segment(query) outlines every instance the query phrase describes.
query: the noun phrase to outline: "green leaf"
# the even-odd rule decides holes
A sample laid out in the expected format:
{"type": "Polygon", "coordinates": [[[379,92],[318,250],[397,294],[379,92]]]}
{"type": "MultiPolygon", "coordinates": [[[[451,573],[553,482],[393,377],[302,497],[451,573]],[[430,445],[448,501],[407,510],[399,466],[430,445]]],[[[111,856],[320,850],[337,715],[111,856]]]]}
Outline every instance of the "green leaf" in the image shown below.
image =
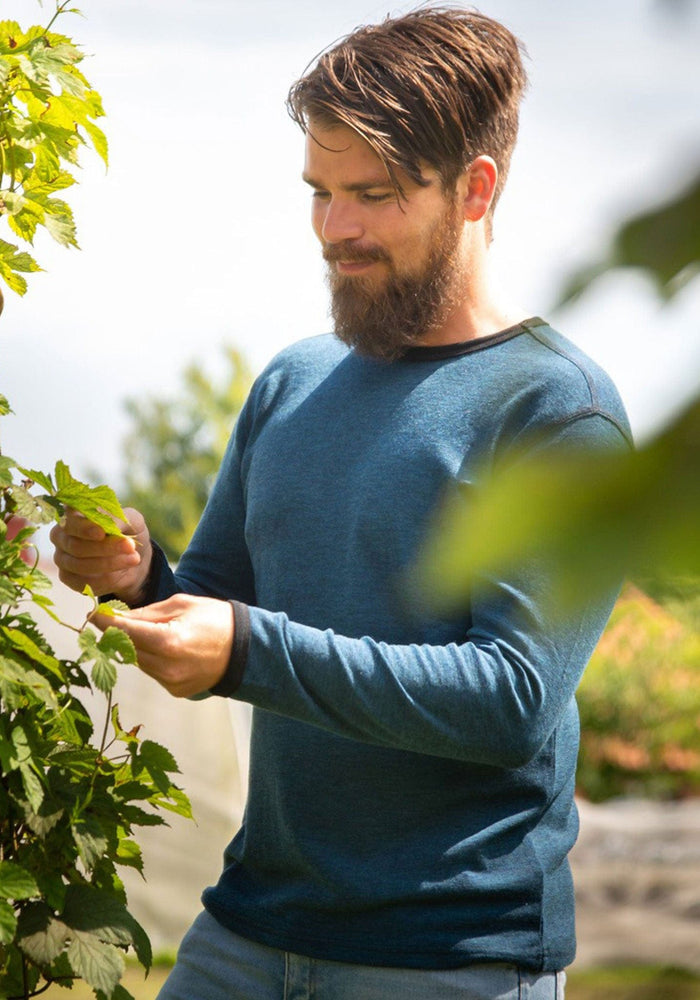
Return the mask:
{"type": "Polygon", "coordinates": [[[39,890],[34,877],[21,866],[12,861],[0,861],[0,895],[6,899],[19,900],[28,899],[38,894],[39,890]]]}
{"type": "Polygon", "coordinates": [[[6,397],[0,393],[0,416],[4,416],[9,414],[13,412],[6,397]]]}
{"type": "Polygon", "coordinates": [[[0,267],[4,266],[13,271],[25,273],[40,271],[41,269],[34,259],[26,252],[19,252],[17,247],[4,241],[0,240],[0,267]]]}
{"type": "Polygon", "coordinates": [[[75,479],[65,463],[57,462],[55,471],[56,491],[55,495],[57,500],[81,513],[94,523],[98,524],[109,535],[122,535],[121,529],[116,525],[114,519],[126,521],[126,515],[113,490],[104,485],[91,487],[75,479]]]}
{"type": "Polygon", "coordinates": [[[17,918],[13,907],[4,900],[0,900],[0,944],[11,945],[14,939],[15,933],[17,926],[17,918]]]}
{"type": "Polygon", "coordinates": [[[143,929],[122,903],[113,896],[92,886],[75,884],[68,887],[66,895],[66,904],[61,918],[77,933],[87,933],[102,941],[121,946],[133,946],[140,962],[149,968],[152,960],[150,943],[143,929]]]}
{"type": "Polygon", "coordinates": [[[96,993],[97,1000],[135,1000],[132,994],[125,989],[120,982],[115,988],[110,997],[98,990],[96,993]]]}
{"type": "Polygon", "coordinates": [[[22,763],[19,769],[21,774],[23,786],[29,803],[35,813],[40,809],[44,798],[44,788],[38,776],[29,764],[22,763]]]}
{"type": "Polygon", "coordinates": [[[60,680],[65,680],[57,659],[44,651],[23,631],[16,628],[2,627],[0,631],[8,638],[14,648],[24,653],[30,659],[44,667],[60,680]]]}
{"type": "Polygon", "coordinates": [[[81,860],[89,872],[108,849],[108,842],[101,825],[95,817],[85,816],[71,824],[71,829],[81,860]]]}
{"type": "Polygon", "coordinates": [[[54,491],[54,487],[50,476],[39,471],[38,471],[17,466],[17,468],[21,475],[35,483],[47,492],[52,494],[54,491]]]}
{"type": "Polygon", "coordinates": [[[58,513],[49,500],[42,497],[34,497],[24,486],[14,485],[9,491],[14,507],[14,512],[17,516],[25,518],[34,524],[48,524],[58,519],[58,513]]]}
{"type": "Polygon", "coordinates": [[[552,568],[552,598],[560,613],[570,613],[588,600],[588,595],[628,574],[700,577],[700,400],[696,401],[657,437],[633,453],[565,452],[528,456],[446,506],[415,572],[422,598],[437,607],[460,607],[483,576],[511,571],[532,558],[544,559],[552,568]]]}
{"type": "Polygon", "coordinates": [[[179,767],[171,753],[164,747],[150,740],[146,740],[141,744],[139,756],[147,769],[154,768],[166,772],[180,773],[179,767]]]}
{"type": "Polygon", "coordinates": [[[113,992],[124,972],[124,959],[122,953],[112,945],[103,942],[92,934],[75,932],[67,950],[67,956],[74,971],[86,981],[93,989],[102,991],[109,996],[113,992]]]}
{"type": "Polygon", "coordinates": [[[116,664],[133,664],[137,662],[136,652],[132,642],[121,629],[110,626],[98,640],[94,632],[90,628],[83,629],[78,640],[80,646],[83,651],[80,662],[93,661],[92,679],[96,687],[106,693],[112,690],[117,680],[116,664]]]}
{"type": "Polygon", "coordinates": [[[125,664],[137,664],[137,656],[135,648],[132,642],[123,630],[116,627],[108,627],[105,631],[98,645],[101,650],[107,655],[111,656],[119,662],[125,664]]]}
{"type": "Polygon", "coordinates": [[[52,804],[45,800],[41,805],[39,809],[34,812],[27,802],[24,812],[26,822],[32,831],[43,841],[48,835],[64,817],[65,810],[61,808],[57,808],[52,804]]]}
{"type": "Polygon", "coordinates": [[[71,937],[70,929],[60,920],[55,918],[49,907],[43,901],[30,904],[24,908],[19,918],[17,932],[18,942],[23,952],[35,963],[45,967],[51,965],[64,950],[71,937]]]}
{"type": "Polygon", "coordinates": [[[99,602],[95,610],[95,612],[110,617],[116,617],[118,612],[127,612],[130,610],[129,605],[122,601],[117,599],[112,599],[106,602],[99,602]]]}
{"type": "Polygon", "coordinates": [[[44,220],[44,226],[55,241],[64,246],[72,246],[78,248],[75,223],[72,213],[69,208],[64,202],[60,202],[61,208],[53,208],[49,209],[49,205],[55,206],[59,204],[55,199],[47,203],[47,210],[44,220]]]}
{"type": "Polygon", "coordinates": [[[16,467],[14,461],[10,458],[6,456],[0,456],[0,487],[6,487],[12,485],[13,479],[12,470],[16,467]]]}
{"type": "Polygon", "coordinates": [[[122,865],[132,867],[143,873],[143,859],[141,850],[138,844],[130,839],[124,838],[119,841],[116,854],[116,861],[122,865]]]}
{"type": "Polygon", "coordinates": [[[585,267],[570,277],[560,296],[559,306],[574,300],[602,274],[619,267],[638,267],[644,269],[654,280],[661,295],[665,298],[673,296],[700,269],[700,172],[692,180],[687,188],[665,203],[642,212],[623,223],[616,233],[606,256],[601,262],[585,267]]]}
{"type": "Polygon", "coordinates": [[[167,793],[167,797],[154,796],[151,800],[152,804],[159,808],[167,810],[188,819],[194,819],[190,802],[188,797],[181,789],[174,785],[171,785],[167,793]]]}

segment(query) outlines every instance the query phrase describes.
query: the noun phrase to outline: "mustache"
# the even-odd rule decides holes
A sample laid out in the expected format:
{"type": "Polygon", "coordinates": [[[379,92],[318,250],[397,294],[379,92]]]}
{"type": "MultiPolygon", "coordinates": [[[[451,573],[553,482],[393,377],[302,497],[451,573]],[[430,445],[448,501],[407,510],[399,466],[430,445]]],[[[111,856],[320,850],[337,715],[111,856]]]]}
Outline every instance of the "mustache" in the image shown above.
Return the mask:
{"type": "Polygon", "coordinates": [[[358,245],[351,241],[342,242],[324,245],[322,253],[325,261],[331,263],[340,261],[347,262],[366,262],[389,261],[390,257],[381,247],[358,245]]]}

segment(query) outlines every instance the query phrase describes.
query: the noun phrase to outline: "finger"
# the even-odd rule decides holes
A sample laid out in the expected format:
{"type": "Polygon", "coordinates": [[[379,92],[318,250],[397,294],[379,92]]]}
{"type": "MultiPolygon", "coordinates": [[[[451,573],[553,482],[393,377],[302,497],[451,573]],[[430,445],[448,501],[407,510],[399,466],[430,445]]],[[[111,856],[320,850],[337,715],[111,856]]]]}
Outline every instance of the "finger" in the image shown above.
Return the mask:
{"type": "Polygon", "coordinates": [[[70,508],[66,508],[65,513],[60,523],[60,527],[66,535],[92,540],[100,540],[106,537],[105,531],[98,525],[92,522],[82,514],[70,508]]]}
{"type": "Polygon", "coordinates": [[[176,594],[162,601],[156,602],[124,612],[125,616],[132,620],[141,620],[147,622],[161,623],[172,622],[180,616],[191,606],[191,602],[196,599],[180,594],[176,594]]]}
{"type": "Polygon", "coordinates": [[[138,651],[138,666],[144,673],[156,681],[171,695],[178,698],[188,697],[201,692],[201,685],[195,684],[178,663],[166,663],[156,655],[142,651],[138,651]]]}
{"type": "Polygon", "coordinates": [[[136,648],[140,658],[142,653],[151,654],[159,658],[172,653],[172,629],[170,621],[144,621],[131,613],[118,613],[113,616],[97,613],[90,616],[90,622],[103,631],[110,627],[117,627],[126,633],[136,648]]]}
{"type": "Polygon", "coordinates": [[[83,558],[71,556],[65,552],[57,551],[54,555],[54,561],[59,568],[72,575],[81,575],[87,579],[94,579],[109,575],[120,574],[124,571],[140,564],[141,558],[139,554],[135,552],[97,558],[83,558]]]}
{"type": "Polygon", "coordinates": [[[64,535],[52,540],[58,552],[81,559],[98,558],[108,559],[113,557],[137,555],[140,561],[136,543],[133,538],[121,538],[114,536],[105,537],[102,541],[92,541],[68,535],[64,535]]]}

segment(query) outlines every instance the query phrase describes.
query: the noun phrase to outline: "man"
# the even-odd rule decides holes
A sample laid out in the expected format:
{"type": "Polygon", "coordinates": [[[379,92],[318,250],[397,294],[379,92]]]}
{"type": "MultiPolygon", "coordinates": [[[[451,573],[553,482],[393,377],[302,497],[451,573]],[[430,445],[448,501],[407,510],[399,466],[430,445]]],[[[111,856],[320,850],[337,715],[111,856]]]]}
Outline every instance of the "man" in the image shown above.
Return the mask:
{"type": "Polygon", "coordinates": [[[174,576],[137,512],[129,512],[134,539],[113,540],[73,513],[53,533],[60,576],[69,586],[113,593],[139,609],[117,620],[137,645],[140,666],[178,697],[212,693],[254,705],[249,799],[243,824],[228,848],[219,884],[204,891],[204,911],[188,934],[162,996],[168,1000],[404,998],[551,998],[564,996],[564,967],[574,959],[573,893],[567,855],[578,832],[573,793],[578,737],[575,687],[608,617],[614,594],[594,594],[575,621],[551,617],[551,575],[538,559],[506,578],[486,580],[460,615],[438,619],[406,600],[405,580],[437,504],[455,483],[473,483],[529,448],[625,448],[629,430],[616,391],[599,368],[541,319],[510,315],[489,291],[485,275],[493,209],[507,172],[525,80],[518,43],[504,27],[476,12],[423,8],[356,32],[327,52],[290,91],[289,109],[306,134],[305,182],[312,188],[312,222],[327,261],[335,335],[312,337],[282,352],[259,377],[239,418],[206,512],[174,576]]]}

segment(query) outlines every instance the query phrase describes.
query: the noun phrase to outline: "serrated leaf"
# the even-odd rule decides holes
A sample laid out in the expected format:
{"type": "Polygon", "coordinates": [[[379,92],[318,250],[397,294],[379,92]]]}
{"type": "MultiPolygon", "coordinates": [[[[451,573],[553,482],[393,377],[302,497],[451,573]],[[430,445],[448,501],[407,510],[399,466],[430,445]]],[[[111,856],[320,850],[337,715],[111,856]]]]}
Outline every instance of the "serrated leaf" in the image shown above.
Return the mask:
{"type": "Polygon", "coordinates": [[[78,248],[76,232],[76,225],[71,213],[67,211],[59,213],[46,212],[43,224],[53,239],[61,245],[66,246],[72,246],[78,248]]]}
{"type": "Polygon", "coordinates": [[[188,797],[181,789],[172,784],[169,789],[166,797],[153,797],[151,802],[159,808],[167,810],[188,819],[194,819],[190,802],[188,797]]]}
{"type": "Polygon", "coordinates": [[[108,842],[101,825],[94,817],[83,817],[71,824],[71,831],[81,859],[89,872],[106,851],[108,847],[108,842]]]}
{"type": "MultiPolygon", "coordinates": [[[[29,253],[22,251],[17,252],[17,247],[4,243],[5,248],[9,247],[12,252],[8,252],[0,245],[0,259],[15,271],[25,273],[30,273],[42,270],[29,253]]],[[[0,244],[4,242],[0,240],[0,244]]]]}
{"type": "Polygon", "coordinates": [[[117,676],[116,664],[136,664],[137,660],[135,649],[131,641],[122,630],[114,627],[108,627],[98,641],[92,629],[84,629],[81,633],[78,640],[83,653],[79,662],[93,661],[92,679],[96,686],[101,690],[106,693],[112,690],[116,682],[117,676]]]}
{"type": "Polygon", "coordinates": [[[93,935],[76,931],[67,949],[67,956],[74,971],[86,981],[93,989],[100,990],[110,996],[124,973],[124,959],[122,953],[112,945],[104,943],[93,935]]]}
{"type": "Polygon", "coordinates": [[[3,684],[6,696],[10,697],[9,684],[16,688],[18,698],[23,699],[25,704],[30,695],[55,711],[58,707],[55,693],[47,680],[42,675],[21,663],[14,661],[3,656],[0,660],[0,680],[3,684]]]}
{"type": "Polygon", "coordinates": [[[13,476],[12,471],[15,466],[13,460],[3,456],[0,456],[0,487],[7,487],[12,485],[13,481],[13,476]]]}
{"type": "Polygon", "coordinates": [[[95,609],[96,613],[104,615],[108,617],[116,617],[119,612],[127,612],[132,609],[125,602],[115,599],[113,599],[106,602],[100,602],[95,609]]]}
{"type": "Polygon", "coordinates": [[[38,811],[33,810],[28,803],[25,803],[23,809],[25,820],[30,828],[39,838],[43,840],[64,816],[64,809],[56,809],[54,805],[44,801],[38,811]]]}
{"type": "Polygon", "coordinates": [[[96,760],[98,753],[96,749],[92,747],[76,749],[60,749],[52,753],[49,759],[50,763],[57,766],[84,773],[89,774],[95,769],[96,760]]]}
{"type": "Polygon", "coordinates": [[[57,511],[47,498],[33,496],[24,486],[14,485],[9,491],[14,507],[14,512],[17,516],[22,517],[34,524],[46,524],[57,520],[57,511]]]}
{"type": "Polygon", "coordinates": [[[91,122],[87,121],[82,124],[91,139],[93,147],[104,163],[106,168],[108,165],[108,144],[107,139],[103,131],[91,122]]]}
{"type": "Polygon", "coordinates": [[[0,895],[6,899],[19,900],[29,899],[33,896],[38,895],[39,889],[33,876],[21,866],[12,861],[0,861],[0,895]]]}
{"type": "Polygon", "coordinates": [[[15,628],[4,627],[0,630],[9,640],[14,648],[22,652],[32,660],[44,667],[60,680],[64,681],[64,676],[57,659],[44,651],[24,632],[15,628]]]}
{"type": "Polygon", "coordinates": [[[132,994],[119,983],[109,997],[101,991],[96,991],[96,996],[97,1000],[135,1000],[132,994]]]}
{"type": "Polygon", "coordinates": [[[125,632],[119,628],[110,626],[104,632],[98,644],[99,648],[105,655],[109,655],[118,660],[118,662],[125,664],[137,664],[137,656],[135,648],[132,642],[125,632]]]}
{"type": "Polygon", "coordinates": [[[17,917],[13,907],[4,900],[0,900],[0,944],[9,945],[13,942],[17,925],[17,917]]]}
{"type": "Polygon", "coordinates": [[[56,499],[82,514],[94,523],[102,527],[106,534],[119,536],[123,534],[114,519],[126,521],[126,516],[113,489],[103,485],[92,487],[71,478],[67,480],[66,473],[71,476],[63,462],[56,465],[56,499]],[[63,467],[59,477],[59,466],[63,467]]]}
{"type": "Polygon", "coordinates": [[[100,657],[95,662],[92,668],[91,675],[92,680],[96,688],[106,694],[113,690],[117,680],[117,671],[113,662],[109,659],[105,657],[100,657]]]}
{"type": "Polygon", "coordinates": [[[38,965],[45,966],[51,965],[65,949],[66,943],[71,937],[70,929],[60,920],[56,919],[48,906],[43,901],[30,904],[24,908],[19,918],[17,932],[18,942],[23,952],[38,965]]]}
{"type": "Polygon", "coordinates": [[[142,873],[143,871],[143,859],[141,850],[139,846],[134,840],[124,838],[120,840],[117,848],[115,861],[122,865],[132,867],[142,873]]]}
{"type": "Polygon", "coordinates": [[[20,275],[15,273],[6,261],[0,260],[0,274],[10,289],[22,297],[27,292],[27,281],[20,275]]]}
{"type": "Polygon", "coordinates": [[[106,892],[87,885],[74,884],[69,886],[66,893],[66,904],[61,915],[66,924],[77,933],[86,933],[111,944],[134,947],[141,963],[150,965],[150,943],[143,929],[118,899],[106,892]]]}
{"type": "Polygon", "coordinates": [[[18,466],[17,468],[21,475],[40,486],[48,493],[54,493],[54,488],[51,477],[43,472],[18,466]]]}
{"type": "Polygon", "coordinates": [[[21,774],[23,786],[29,803],[32,809],[37,812],[40,808],[44,798],[44,788],[38,776],[29,764],[22,763],[19,769],[21,774]]]}
{"type": "Polygon", "coordinates": [[[56,484],[56,489],[59,490],[71,485],[74,481],[69,469],[68,465],[61,460],[56,461],[54,477],[56,484]]]}
{"type": "Polygon", "coordinates": [[[172,754],[166,748],[155,742],[150,740],[145,740],[141,745],[139,756],[147,767],[155,767],[165,772],[180,773],[180,770],[172,754]]]}

